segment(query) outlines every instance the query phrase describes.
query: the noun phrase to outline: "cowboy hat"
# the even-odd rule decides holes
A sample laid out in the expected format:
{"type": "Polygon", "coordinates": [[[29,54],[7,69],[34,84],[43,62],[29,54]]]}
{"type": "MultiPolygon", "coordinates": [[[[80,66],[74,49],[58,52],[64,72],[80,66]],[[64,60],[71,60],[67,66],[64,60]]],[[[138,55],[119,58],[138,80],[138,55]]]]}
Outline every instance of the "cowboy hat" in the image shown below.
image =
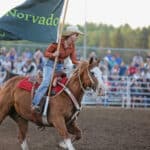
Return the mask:
{"type": "Polygon", "coordinates": [[[64,32],[63,32],[62,36],[69,36],[75,33],[82,35],[85,33],[81,32],[77,26],[68,26],[64,32]]]}

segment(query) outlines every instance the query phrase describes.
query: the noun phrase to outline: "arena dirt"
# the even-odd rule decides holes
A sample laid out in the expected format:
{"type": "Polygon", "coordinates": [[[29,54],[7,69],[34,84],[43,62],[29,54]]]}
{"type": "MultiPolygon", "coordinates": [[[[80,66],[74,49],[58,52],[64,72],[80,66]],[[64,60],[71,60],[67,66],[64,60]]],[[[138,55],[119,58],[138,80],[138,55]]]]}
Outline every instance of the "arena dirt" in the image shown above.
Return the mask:
{"type": "MultiPolygon", "coordinates": [[[[131,109],[112,107],[106,108],[99,106],[87,106],[83,108],[83,109],[78,119],[78,122],[83,132],[83,136],[81,140],[74,144],[77,150],[150,150],[150,109],[139,108],[131,109]]],[[[36,125],[29,123],[29,128],[28,139],[30,150],[61,150],[56,146],[61,139],[58,134],[54,128],[47,128],[43,131],[39,131],[36,125]]],[[[4,121],[0,127],[0,150],[20,150],[20,147],[17,141],[17,127],[15,123],[8,116],[4,121]]]]}

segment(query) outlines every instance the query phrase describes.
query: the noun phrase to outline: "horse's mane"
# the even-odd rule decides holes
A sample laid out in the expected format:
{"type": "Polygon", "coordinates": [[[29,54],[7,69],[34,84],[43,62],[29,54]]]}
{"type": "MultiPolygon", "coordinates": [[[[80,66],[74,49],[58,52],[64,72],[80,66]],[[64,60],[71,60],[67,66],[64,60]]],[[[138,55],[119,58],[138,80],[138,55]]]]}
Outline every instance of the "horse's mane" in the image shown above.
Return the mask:
{"type": "Polygon", "coordinates": [[[68,81],[69,82],[70,80],[71,84],[73,82],[74,84],[75,80],[78,80],[79,76],[80,75],[86,70],[84,69],[87,69],[89,65],[88,61],[83,60],[81,61],[80,62],[80,63],[77,67],[73,72],[68,81]]]}
{"type": "Polygon", "coordinates": [[[75,75],[79,73],[81,73],[86,69],[87,69],[89,65],[88,61],[83,60],[81,61],[80,62],[80,63],[75,70],[74,69],[73,75],[75,75]],[[78,73],[78,71],[79,71],[79,72],[78,73]]]}

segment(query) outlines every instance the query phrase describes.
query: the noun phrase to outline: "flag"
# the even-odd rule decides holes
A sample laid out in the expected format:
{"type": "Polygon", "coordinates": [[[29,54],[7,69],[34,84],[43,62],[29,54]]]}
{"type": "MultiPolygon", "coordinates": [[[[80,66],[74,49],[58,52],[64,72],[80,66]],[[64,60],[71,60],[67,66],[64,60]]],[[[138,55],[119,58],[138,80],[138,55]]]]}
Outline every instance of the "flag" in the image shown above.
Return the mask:
{"type": "Polygon", "coordinates": [[[8,12],[2,17],[0,19],[0,40],[26,40],[36,42],[42,42],[46,43],[55,42],[57,41],[57,34],[59,23],[60,18],[62,10],[64,4],[64,0],[26,0],[23,4],[12,9],[8,12]]]}

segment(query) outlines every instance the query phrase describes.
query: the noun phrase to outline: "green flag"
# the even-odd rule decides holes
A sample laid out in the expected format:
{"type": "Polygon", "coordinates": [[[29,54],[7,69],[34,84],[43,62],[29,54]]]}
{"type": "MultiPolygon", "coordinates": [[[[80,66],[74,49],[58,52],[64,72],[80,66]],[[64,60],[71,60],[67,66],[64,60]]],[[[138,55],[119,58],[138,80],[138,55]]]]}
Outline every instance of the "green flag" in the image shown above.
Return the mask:
{"type": "Polygon", "coordinates": [[[60,17],[64,3],[64,0],[26,0],[23,4],[11,10],[7,13],[1,18],[0,19],[0,40],[27,40],[37,42],[46,42],[44,43],[56,42],[57,38],[57,34],[60,17]]]}

